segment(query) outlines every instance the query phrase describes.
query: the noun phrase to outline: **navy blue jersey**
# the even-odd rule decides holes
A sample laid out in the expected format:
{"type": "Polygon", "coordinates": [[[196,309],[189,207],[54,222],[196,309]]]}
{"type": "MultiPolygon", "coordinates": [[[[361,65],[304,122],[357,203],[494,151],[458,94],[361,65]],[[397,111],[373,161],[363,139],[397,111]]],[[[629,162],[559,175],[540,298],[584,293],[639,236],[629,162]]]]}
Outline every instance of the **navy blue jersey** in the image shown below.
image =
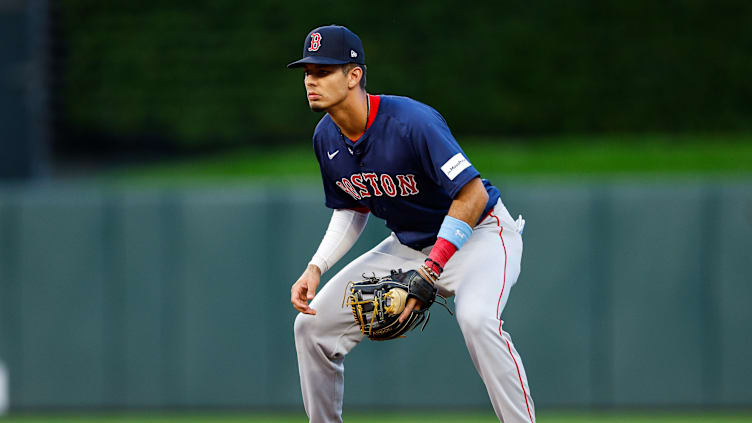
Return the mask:
{"type": "MultiPolygon", "coordinates": [[[[386,221],[386,226],[393,231],[402,243],[414,249],[421,249],[434,243],[441,225],[453,199],[464,185],[479,175],[454,138],[442,116],[433,108],[407,97],[381,95],[379,100],[372,96],[372,103],[377,102],[378,110],[373,121],[363,135],[355,142],[346,139],[327,113],[316,127],[313,138],[314,150],[320,165],[327,207],[335,209],[369,209],[372,214],[386,221]]],[[[500,198],[499,190],[486,180],[482,180],[490,197],[482,216],[486,215],[500,198]]]]}

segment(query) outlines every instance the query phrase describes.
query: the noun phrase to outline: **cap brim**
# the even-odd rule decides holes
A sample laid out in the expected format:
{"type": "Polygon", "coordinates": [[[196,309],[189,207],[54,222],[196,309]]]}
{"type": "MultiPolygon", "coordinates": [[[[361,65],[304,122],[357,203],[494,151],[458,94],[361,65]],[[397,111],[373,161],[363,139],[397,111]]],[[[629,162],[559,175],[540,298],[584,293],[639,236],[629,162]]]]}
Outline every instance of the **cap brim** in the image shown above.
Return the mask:
{"type": "Polygon", "coordinates": [[[287,68],[295,68],[304,66],[306,64],[336,65],[345,64],[350,63],[350,62],[322,56],[307,56],[300,60],[291,63],[287,65],[287,68]]]}

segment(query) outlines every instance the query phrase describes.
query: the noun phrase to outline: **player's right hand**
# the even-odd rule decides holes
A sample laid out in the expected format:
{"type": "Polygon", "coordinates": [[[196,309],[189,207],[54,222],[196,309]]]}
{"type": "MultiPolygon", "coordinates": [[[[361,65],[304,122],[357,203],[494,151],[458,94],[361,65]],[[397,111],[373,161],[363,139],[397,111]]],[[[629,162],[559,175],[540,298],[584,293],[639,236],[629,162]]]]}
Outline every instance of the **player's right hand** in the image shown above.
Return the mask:
{"type": "Polygon", "coordinates": [[[307,314],[315,315],[316,311],[308,306],[308,302],[314,298],[317,288],[320,282],[321,272],[317,266],[313,265],[309,265],[297,281],[292,285],[291,292],[291,302],[296,310],[302,313],[307,314]]]}

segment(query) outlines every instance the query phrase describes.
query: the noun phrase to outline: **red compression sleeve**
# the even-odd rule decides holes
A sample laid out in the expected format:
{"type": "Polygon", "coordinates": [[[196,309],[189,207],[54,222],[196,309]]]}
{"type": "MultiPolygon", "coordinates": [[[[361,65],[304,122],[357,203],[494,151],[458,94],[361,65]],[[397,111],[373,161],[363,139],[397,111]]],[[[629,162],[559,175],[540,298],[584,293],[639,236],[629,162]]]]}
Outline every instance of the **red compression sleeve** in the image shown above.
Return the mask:
{"type": "Polygon", "coordinates": [[[440,274],[448,261],[457,250],[457,247],[450,242],[443,238],[439,237],[433,247],[426,262],[427,265],[438,274],[440,274]]]}

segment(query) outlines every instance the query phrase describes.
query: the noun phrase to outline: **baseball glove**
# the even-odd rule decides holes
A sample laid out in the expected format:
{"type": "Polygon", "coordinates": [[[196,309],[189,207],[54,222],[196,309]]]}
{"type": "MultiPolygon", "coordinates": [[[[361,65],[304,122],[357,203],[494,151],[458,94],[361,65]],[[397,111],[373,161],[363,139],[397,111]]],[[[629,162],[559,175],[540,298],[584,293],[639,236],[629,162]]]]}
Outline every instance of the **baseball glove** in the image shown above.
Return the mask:
{"type": "Polygon", "coordinates": [[[346,287],[343,307],[347,305],[351,307],[355,322],[359,325],[361,332],[372,340],[380,341],[403,337],[406,332],[411,330],[423,323],[422,331],[427,324],[430,316],[429,307],[435,302],[445,307],[449,313],[453,315],[447,304],[446,298],[440,295],[435,285],[427,281],[415,270],[404,272],[400,270],[391,270],[390,275],[381,277],[363,275],[364,281],[350,282],[346,287]],[[409,298],[415,298],[421,301],[423,306],[418,310],[413,310],[405,321],[400,323],[398,319],[403,310],[409,298]]]}

